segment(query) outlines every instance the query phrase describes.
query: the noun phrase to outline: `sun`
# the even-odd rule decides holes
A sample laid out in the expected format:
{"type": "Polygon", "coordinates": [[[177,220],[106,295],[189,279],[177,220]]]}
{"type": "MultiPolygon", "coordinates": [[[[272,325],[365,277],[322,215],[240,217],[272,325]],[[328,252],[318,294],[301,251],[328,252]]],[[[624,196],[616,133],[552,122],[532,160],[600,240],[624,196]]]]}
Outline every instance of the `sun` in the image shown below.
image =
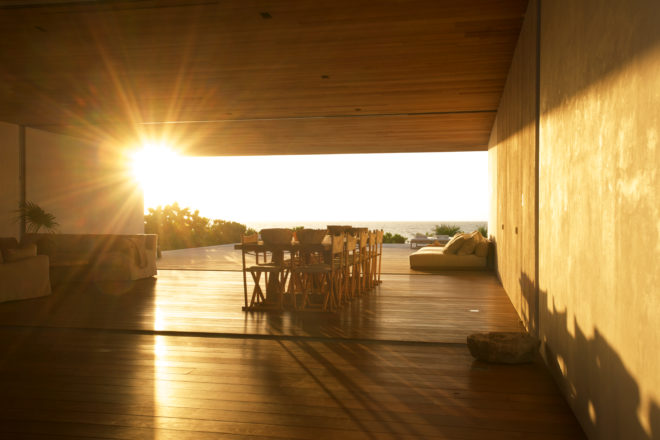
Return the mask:
{"type": "Polygon", "coordinates": [[[132,155],[132,172],[134,177],[140,184],[145,189],[149,187],[157,187],[162,185],[175,174],[179,160],[179,156],[175,150],[165,143],[147,143],[139,150],[135,151],[132,155]]]}

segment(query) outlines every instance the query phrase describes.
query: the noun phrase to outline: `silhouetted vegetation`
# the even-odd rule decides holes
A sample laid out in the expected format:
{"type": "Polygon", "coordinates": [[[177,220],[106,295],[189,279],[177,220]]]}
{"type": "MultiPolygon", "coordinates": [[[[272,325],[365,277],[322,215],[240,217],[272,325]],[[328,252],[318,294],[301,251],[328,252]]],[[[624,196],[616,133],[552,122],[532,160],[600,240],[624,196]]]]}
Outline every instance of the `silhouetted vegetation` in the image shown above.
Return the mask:
{"type": "Polygon", "coordinates": [[[30,201],[25,201],[16,212],[16,222],[23,221],[25,225],[26,232],[31,233],[38,233],[42,228],[48,232],[55,232],[59,225],[54,215],[45,211],[45,210],[35,203],[30,201]]]}
{"type": "Polygon", "coordinates": [[[163,207],[150,208],[145,216],[145,233],[158,234],[159,249],[167,250],[207,246],[240,242],[242,234],[256,233],[241,223],[222,220],[213,220],[200,216],[198,210],[191,212],[190,208],[181,208],[177,203],[163,207]]]}
{"type": "Polygon", "coordinates": [[[385,232],[383,236],[383,243],[404,243],[406,242],[406,238],[399,234],[393,234],[389,232],[385,232]]]}
{"type": "Polygon", "coordinates": [[[476,229],[480,232],[483,237],[488,238],[488,234],[487,227],[485,226],[481,226],[476,229]]]}
{"type": "Polygon", "coordinates": [[[452,236],[458,233],[459,233],[463,232],[459,226],[455,225],[450,225],[442,224],[440,225],[436,225],[435,228],[435,234],[438,235],[445,235],[452,236]]]}

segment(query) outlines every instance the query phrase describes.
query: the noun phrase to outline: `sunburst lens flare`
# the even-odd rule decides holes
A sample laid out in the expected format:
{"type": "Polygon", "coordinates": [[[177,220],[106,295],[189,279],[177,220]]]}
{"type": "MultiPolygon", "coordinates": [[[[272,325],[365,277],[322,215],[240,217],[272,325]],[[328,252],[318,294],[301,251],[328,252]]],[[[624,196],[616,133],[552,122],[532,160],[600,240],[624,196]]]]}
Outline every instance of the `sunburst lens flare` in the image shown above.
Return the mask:
{"type": "Polygon", "coordinates": [[[175,150],[165,144],[151,143],[146,143],[140,150],[136,151],[132,154],[132,170],[135,178],[143,188],[164,183],[167,179],[171,178],[172,174],[176,169],[179,156],[175,150]]]}

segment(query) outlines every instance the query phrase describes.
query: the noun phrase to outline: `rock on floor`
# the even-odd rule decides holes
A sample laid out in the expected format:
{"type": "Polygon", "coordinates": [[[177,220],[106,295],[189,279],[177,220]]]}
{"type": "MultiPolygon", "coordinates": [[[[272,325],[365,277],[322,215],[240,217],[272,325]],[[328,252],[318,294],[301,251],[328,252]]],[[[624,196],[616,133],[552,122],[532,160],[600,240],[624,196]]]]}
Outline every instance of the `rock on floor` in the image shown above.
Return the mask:
{"type": "Polygon", "coordinates": [[[468,336],[467,342],[470,352],[476,359],[487,362],[516,364],[530,362],[534,360],[540,344],[539,340],[529,334],[521,332],[492,332],[488,333],[478,333],[468,336]]]}

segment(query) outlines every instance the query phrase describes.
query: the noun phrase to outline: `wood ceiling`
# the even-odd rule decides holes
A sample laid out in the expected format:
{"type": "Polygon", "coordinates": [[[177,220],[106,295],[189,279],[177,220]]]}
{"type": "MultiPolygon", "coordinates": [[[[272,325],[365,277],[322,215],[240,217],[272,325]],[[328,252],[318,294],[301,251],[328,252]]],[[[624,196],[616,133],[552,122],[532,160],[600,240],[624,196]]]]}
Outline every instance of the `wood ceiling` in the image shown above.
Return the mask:
{"type": "Polygon", "coordinates": [[[0,120],[100,140],[107,137],[124,142],[134,136],[166,136],[195,155],[227,155],[410,152],[485,150],[528,0],[387,0],[315,0],[179,0],[85,1],[45,0],[37,1],[0,1],[0,120]]]}

